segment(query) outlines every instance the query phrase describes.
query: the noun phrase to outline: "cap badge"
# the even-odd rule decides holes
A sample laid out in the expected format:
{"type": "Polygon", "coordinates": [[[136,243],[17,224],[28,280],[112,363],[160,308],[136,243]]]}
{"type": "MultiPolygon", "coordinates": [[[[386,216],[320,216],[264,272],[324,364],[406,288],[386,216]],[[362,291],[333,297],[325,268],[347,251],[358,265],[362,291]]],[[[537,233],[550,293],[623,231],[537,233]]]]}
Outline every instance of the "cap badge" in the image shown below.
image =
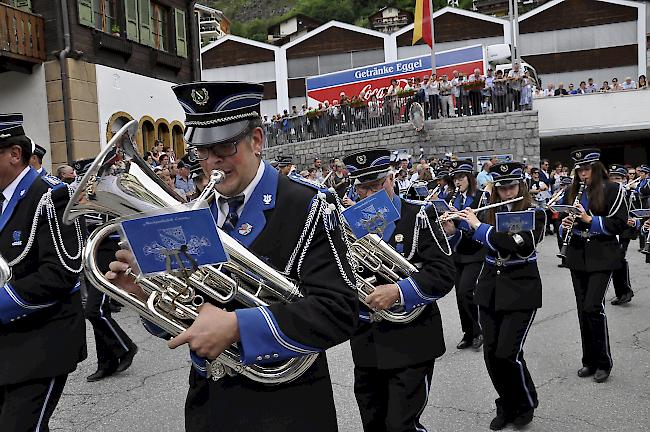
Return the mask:
{"type": "Polygon", "coordinates": [[[395,241],[396,243],[400,243],[404,240],[404,236],[401,234],[396,234],[395,237],[395,241]]]}
{"type": "Polygon", "coordinates": [[[239,234],[245,236],[251,233],[252,229],[253,229],[252,225],[248,224],[249,223],[245,223],[241,225],[238,230],[239,234]]]}
{"type": "Polygon", "coordinates": [[[206,104],[208,102],[209,98],[208,92],[206,88],[202,88],[198,89],[193,89],[191,92],[191,97],[194,102],[198,105],[202,106],[206,104]]]}
{"type": "Polygon", "coordinates": [[[506,172],[508,171],[508,166],[506,165],[502,165],[500,169],[501,169],[501,171],[505,173],[506,172]]]}
{"type": "Polygon", "coordinates": [[[578,159],[582,158],[582,153],[580,152],[576,152],[578,153],[575,153],[576,158],[578,158],[578,159]]]}
{"type": "Polygon", "coordinates": [[[263,197],[263,203],[266,205],[270,205],[272,201],[272,195],[270,194],[264,194],[263,197]]]}
{"type": "Polygon", "coordinates": [[[358,164],[365,164],[367,160],[367,159],[366,155],[360,155],[356,157],[356,160],[358,164]]]}

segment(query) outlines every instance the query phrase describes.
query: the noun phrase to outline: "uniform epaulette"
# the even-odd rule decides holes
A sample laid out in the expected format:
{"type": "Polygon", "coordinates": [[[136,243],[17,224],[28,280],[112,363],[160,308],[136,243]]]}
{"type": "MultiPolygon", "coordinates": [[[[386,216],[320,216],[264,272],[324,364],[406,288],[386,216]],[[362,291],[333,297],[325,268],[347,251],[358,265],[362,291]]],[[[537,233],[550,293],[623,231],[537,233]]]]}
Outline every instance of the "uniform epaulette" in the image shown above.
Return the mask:
{"type": "Polygon", "coordinates": [[[47,175],[41,177],[41,178],[51,189],[55,190],[66,186],[67,184],[63,182],[59,179],[53,176],[47,175]]]}
{"type": "Polygon", "coordinates": [[[320,183],[303,177],[298,175],[289,175],[288,178],[293,181],[297,183],[302,184],[314,189],[319,190],[317,191],[327,192],[328,190],[324,185],[320,183]]]}

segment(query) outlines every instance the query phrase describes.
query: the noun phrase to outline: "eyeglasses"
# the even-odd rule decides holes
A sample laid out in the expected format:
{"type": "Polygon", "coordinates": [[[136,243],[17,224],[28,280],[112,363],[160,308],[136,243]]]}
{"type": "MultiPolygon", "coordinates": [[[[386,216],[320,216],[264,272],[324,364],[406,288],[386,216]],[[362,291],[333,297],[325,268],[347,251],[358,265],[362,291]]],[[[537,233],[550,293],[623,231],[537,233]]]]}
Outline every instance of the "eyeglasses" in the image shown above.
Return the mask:
{"type": "Polygon", "coordinates": [[[219,144],[208,147],[191,147],[189,151],[191,158],[195,161],[203,161],[209,158],[211,153],[216,157],[223,158],[235,155],[237,152],[237,146],[240,141],[236,141],[232,142],[219,144]]]}
{"type": "Polygon", "coordinates": [[[382,189],[386,180],[387,179],[380,179],[380,180],[363,184],[359,184],[355,186],[357,190],[361,191],[362,192],[374,192],[378,191],[382,189]]]}

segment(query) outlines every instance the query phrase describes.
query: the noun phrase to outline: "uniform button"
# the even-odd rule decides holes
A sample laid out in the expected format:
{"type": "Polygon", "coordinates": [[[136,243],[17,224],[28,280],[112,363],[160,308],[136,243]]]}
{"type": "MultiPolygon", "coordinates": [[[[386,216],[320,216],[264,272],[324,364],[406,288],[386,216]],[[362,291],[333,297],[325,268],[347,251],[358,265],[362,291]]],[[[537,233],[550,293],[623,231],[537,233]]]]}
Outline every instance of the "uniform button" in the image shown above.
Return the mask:
{"type": "Polygon", "coordinates": [[[269,356],[268,354],[263,357],[266,359],[270,359],[270,354],[269,356]]]}
{"type": "Polygon", "coordinates": [[[273,356],[273,358],[277,358],[280,356],[276,353],[274,353],[273,356]]]}
{"type": "Polygon", "coordinates": [[[498,275],[500,275],[501,271],[499,270],[497,270],[496,273],[498,275]]]}
{"type": "Polygon", "coordinates": [[[257,360],[261,360],[264,358],[261,356],[257,356],[257,360]]]}

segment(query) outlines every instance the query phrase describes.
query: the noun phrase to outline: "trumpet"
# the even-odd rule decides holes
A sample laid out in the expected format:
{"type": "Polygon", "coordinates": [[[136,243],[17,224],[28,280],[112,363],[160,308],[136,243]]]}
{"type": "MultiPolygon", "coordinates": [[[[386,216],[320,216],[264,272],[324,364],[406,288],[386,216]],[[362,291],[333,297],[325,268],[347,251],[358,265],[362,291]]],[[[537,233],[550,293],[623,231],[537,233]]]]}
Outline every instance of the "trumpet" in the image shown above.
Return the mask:
{"type": "MultiPolygon", "coordinates": [[[[475,214],[479,212],[487,210],[504,205],[517,202],[523,200],[523,196],[504,201],[487,205],[485,206],[474,209],[469,209],[475,214]]],[[[460,211],[448,213],[446,217],[440,216],[441,223],[442,222],[448,221],[456,218],[460,216],[460,211]]]]}
{"type": "MultiPolygon", "coordinates": [[[[97,254],[101,244],[109,235],[119,230],[119,223],[113,222],[100,227],[89,236],[83,258],[85,275],[92,284],[112,298],[135,310],[139,315],[174,336],[186,330],[198,316],[198,309],[207,299],[222,304],[247,307],[267,306],[273,302],[290,303],[303,297],[296,284],[258,258],[226,233],[220,230],[219,235],[229,259],[226,263],[216,266],[203,266],[180,277],[170,273],[148,277],[134,275],[136,284],[140,286],[148,296],[148,300],[143,302],[105,278],[97,263],[97,254]]],[[[78,217],[88,213],[100,213],[124,219],[131,218],[143,212],[164,209],[170,212],[176,212],[182,200],[160,180],[137,152],[133,141],[138,125],[137,121],[130,121],[115,135],[93,163],[81,182],[75,194],[68,204],[64,213],[64,222],[70,223],[78,217]]],[[[205,368],[207,375],[215,381],[227,375],[240,374],[252,380],[269,385],[289,382],[299,378],[314,362],[319,354],[311,354],[270,365],[243,365],[236,345],[231,345],[214,361],[206,361],[205,368]]],[[[195,208],[214,196],[213,187],[226,177],[222,171],[213,171],[208,184],[192,208],[195,208]]]]}
{"type": "MultiPolygon", "coordinates": [[[[573,229],[576,223],[576,218],[574,214],[572,214],[569,216],[572,220],[572,225],[570,229],[568,229],[564,237],[561,249],[557,256],[558,258],[565,259],[567,254],[568,246],[571,241],[573,233],[573,229]]],[[[586,186],[586,182],[580,182],[579,189],[574,200],[573,205],[574,207],[578,205],[585,190],[586,186]]]]}
{"type": "Polygon", "coordinates": [[[11,277],[11,270],[7,262],[0,255],[0,286],[4,286],[4,285],[11,277]]]}

